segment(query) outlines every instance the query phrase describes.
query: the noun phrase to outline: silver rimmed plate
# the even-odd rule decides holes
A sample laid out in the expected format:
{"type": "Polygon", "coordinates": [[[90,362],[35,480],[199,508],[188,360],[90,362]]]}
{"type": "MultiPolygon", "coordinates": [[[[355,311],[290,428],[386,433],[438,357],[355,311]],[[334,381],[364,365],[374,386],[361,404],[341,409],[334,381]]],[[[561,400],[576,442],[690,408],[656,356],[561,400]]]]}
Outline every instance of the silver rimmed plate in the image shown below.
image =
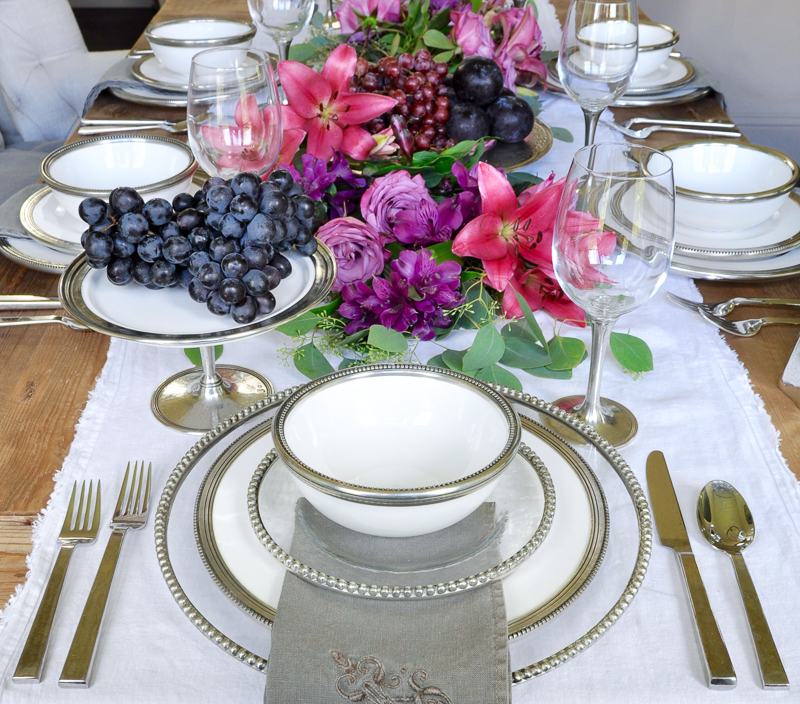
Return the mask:
{"type": "Polygon", "coordinates": [[[158,59],[155,55],[146,55],[136,60],[131,67],[132,74],[144,84],[163,90],[179,93],[188,93],[188,87],[187,76],[183,76],[167,69],[158,59]]]}
{"type": "Polygon", "coordinates": [[[643,95],[666,92],[686,85],[695,76],[695,69],[687,60],[680,57],[669,57],[658,69],[644,76],[633,78],[624,96],[643,95]]]}
{"type": "Polygon", "coordinates": [[[58,203],[49,186],[45,186],[33,194],[22,204],[19,215],[21,224],[32,237],[48,247],[72,253],[72,259],[78,253],[83,251],[80,241],[81,235],[86,227],[77,217],[69,214],[63,206],[58,203]]]}
{"type": "Polygon", "coordinates": [[[143,105],[163,107],[186,108],[189,96],[185,93],[166,93],[160,94],[144,87],[141,88],[129,86],[123,87],[112,87],[108,90],[116,97],[125,101],[143,105]]]}
{"type": "Polygon", "coordinates": [[[208,345],[245,338],[272,328],[319,304],[330,290],[336,275],[336,264],[330,251],[321,243],[316,253],[309,258],[291,252],[288,257],[292,265],[292,272],[273,292],[277,304],[272,314],[245,325],[238,325],[228,316],[217,316],[209,312],[205,305],[194,302],[183,289],[179,288],[148,290],[136,285],[116,286],[108,281],[105,270],[91,269],[80,254],[66,269],[59,282],[59,297],[69,316],[90,329],[112,336],[150,344],[182,347],[208,345]]]}
{"type": "Polygon", "coordinates": [[[0,252],[7,258],[28,268],[47,273],[60,275],[76,255],[52,249],[34,240],[19,239],[7,240],[0,237],[0,252]]]}
{"type": "MultiPolygon", "coordinates": [[[[322,516],[301,498],[286,468],[273,449],[260,463],[248,486],[248,511],[252,529],[269,554],[298,576],[326,588],[374,599],[416,599],[436,597],[470,589],[507,576],[540,547],[551,527],[556,505],[555,489],[545,466],[527,446],[523,445],[491,495],[491,512],[478,512],[445,531],[400,541],[364,536],[337,525],[322,516]],[[292,529],[301,530],[339,574],[334,576],[330,567],[325,571],[303,564],[304,555],[292,556],[280,546],[292,544],[292,529]],[[467,558],[480,572],[467,573],[459,567],[467,558]],[[409,581],[409,572],[425,580],[424,584],[409,581]],[[502,561],[498,564],[490,559],[495,547],[502,561]]],[[[216,501],[228,503],[219,490],[226,482],[224,478],[214,482],[213,471],[204,483],[198,502],[196,534],[203,553],[209,562],[211,552],[220,554],[215,535],[232,527],[224,511],[214,511],[216,501]]],[[[228,480],[226,489],[233,490],[233,482],[228,480]]],[[[216,477],[223,473],[216,465],[216,477]]],[[[234,472],[229,465],[225,473],[234,472]]]]}
{"type": "MultiPolygon", "coordinates": [[[[622,617],[639,590],[647,568],[652,544],[652,525],[648,503],[636,478],[617,451],[579,420],[532,396],[505,390],[506,396],[525,414],[540,419],[564,431],[577,433],[588,440],[588,445],[575,450],[538,425],[544,452],[538,453],[550,469],[560,504],[561,492],[553,468],[563,450],[569,455],[582,455],[603,486],[611,513],[608,529],[608,548],[614,563],[596,571],[591,589],[563,604],[550,615],[561,614],[555,621],[540,615],[526,628],[520,623],[510,625],[517,638],[510,645],[514,661],[532,663],[511,673],[515,684],[534,678],[569,662],[590,647],[622,617]],[[520,638],[536,626],[536,638],[520,638]],[[565,608],[574,600],[576,608],[565,608]]],[[[267,666],[269,631],[252,613],[221,594],[194,546],[193,528],[197,497],[206,474],[229,446],[270,417],[285,397],[297,389],[288,389],[233,416],[201,438],[187,453],[168,478],[155,516],[155,536],[158,561],[168,586],[180,609],[208,639],[237,659],[262,672],[267,666]]],[[[533,578],[518,580],[520,592],[507,595],[507,603],[523,597],[532,589],[540,589],[540,573],[533,578]]],[[[550,537],[526,564],[543,555],[550,537]]],[[[253,462],[261,461],[260,449],[254,444],[252,451],[253,462]]],[[[504,588],[523,573],[520,568],[504,582],[504,588]]],[[[561,556],[552,553],[550,559],[557,564],[561,556]]]]}

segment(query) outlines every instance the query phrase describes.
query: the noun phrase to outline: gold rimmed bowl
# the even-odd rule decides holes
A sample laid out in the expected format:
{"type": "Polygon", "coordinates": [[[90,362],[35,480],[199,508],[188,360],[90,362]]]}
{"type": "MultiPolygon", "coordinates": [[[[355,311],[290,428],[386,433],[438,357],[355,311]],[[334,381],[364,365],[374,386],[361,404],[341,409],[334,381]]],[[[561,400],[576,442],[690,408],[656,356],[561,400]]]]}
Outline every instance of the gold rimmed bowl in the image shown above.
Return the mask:
{"type": "Polygon", "coordinates": [[[386,537],[408,537],[430,533],[447,527],[467,516],[489,497],[502,472],[517,452],[521,434],[518,416],[506,399],[483,382],[450,370],[407,364],[380,364],[334,372],[304,386],[284,402],[275,417],[273,436],[277,453],[287,466],[300,491],[324,516],[355,531],[386,537]]]}
{"type": "Polygon", "coordinates": [[[662,66],[668,59],[672,50],[681,37],[676,30],[665,24],[639,20],[639,43],[637,53],[637,61],[634,71],[634,77],[641,78],[654,72],[662,66]]]}

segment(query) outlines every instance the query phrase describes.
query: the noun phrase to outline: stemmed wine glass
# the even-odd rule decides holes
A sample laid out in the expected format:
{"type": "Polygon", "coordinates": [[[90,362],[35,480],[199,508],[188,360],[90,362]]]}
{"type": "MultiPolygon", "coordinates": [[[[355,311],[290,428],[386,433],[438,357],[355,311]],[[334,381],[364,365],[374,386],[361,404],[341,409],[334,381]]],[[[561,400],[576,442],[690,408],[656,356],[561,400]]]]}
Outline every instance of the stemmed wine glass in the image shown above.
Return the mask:
{"type": "Polygon", "coordinates": [[[603,110],[610,105],[626,91],[630,83],[637,58],[638,42],[638,13],[636,0],[616,2],[602,2],[594,0],[572,0],[564,26],[557,65],[559,78],[567,94],[581,106],[585,119],[585,145],[592,145],[598,120],[603,110]]]}
{"type": "MultiPolygon", "coordinates": [[[[265,173],[277,162],[282,138],[281,111],[273,69],[266,53],[252,49],[220,48],[197,53],[192,61],[187,109],[189,145],[199,164],[210,176],[228,179],[241,172],[265,173]]],[[[180,372],[161,384],[152,398],[152,409],[159,420],[176,429],[188,432],[204,432],[216,426],[220,421],[272,393],[273,385],[262,376],[250,370],[230,365],[216,367],[214,345],[200,346],[201,369],[194,368],[180,372]]]]}
{"type": "Polygon", "coordinates": [[[314,0],[248,0],[248,7],[253,21],[267,33],[277,44],[280,60],[288,59],[289,47],[294,37],[306,27],[311,19],[315,6],[314,0]]]}
{"type": "Polygon", "coordinates": [[[652,297],[666,278],[674,247],[674,186],[671,160],[663,153],[650,148],[623,143],[593,145],[582,148],[574,155],[556,217],[552,251],[556,277],[567,296],[585,311],[592,328],[591,362],[586,396],[567,397],[554,402],[557,407],[575,413],[614,446],[628,442],[638,430],[634,415],[621,404],[599,396],[600,381],[605,351],[612,328],[618,317],[640,306],[652,297]]]}

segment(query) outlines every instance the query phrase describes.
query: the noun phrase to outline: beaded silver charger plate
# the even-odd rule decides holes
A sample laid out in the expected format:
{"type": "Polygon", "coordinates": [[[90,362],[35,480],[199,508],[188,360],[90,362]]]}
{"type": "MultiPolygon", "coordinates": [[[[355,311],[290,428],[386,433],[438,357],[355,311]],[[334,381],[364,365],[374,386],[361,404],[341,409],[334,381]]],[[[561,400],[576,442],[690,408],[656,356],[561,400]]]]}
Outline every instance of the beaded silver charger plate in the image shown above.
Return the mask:
{"type": "MultiPolygon", "coordinates": [[[[567,663],[598,640],[623,615],[638,592],[647,569],[652,543],[652,525],[648,503],[635,475],[614,448],[576,418],[532,396],[498,387],[523,413],[567,434],[576,433],[589,442],[575,450],[537,423],[524,422],[549,440],[536,450],[550,470],[562,451],[580,456],[603,486],[610,510],[607,532],[609,556],[602,568],[596,560],[590,590],[578,590],[549,613],[537,615],[529,625],[509,623],[512,659],[518,663],[531,662],[511,673],[515,685],[567,663]],[[521,638],[536,628],[537,638],[521,638]]],[[[258,670],[266,670],[270,632],[251,610],[223,595],[217,581],[210,575],[194,543],[193,525],[202,481],[231,444],[272,416],[279,403],[296,389],[290,389],[263,400],[220,424],[197,442],[174,469],[164,488],[155,517],[155,541],[161,571],[179,607],[199,630],[230,655],[258,670]]],[[[522,580],[518,587],[523,591],[536,588],[538,580],[522,580]]],[[[253,448],[254,467],[264,458],[256,444],[253,448]]],[[[549,539],[525,565],[544,554],[549,539]]],[[[503,584],[519,577],[523,572],[518,568],[503,584]]],[[[516,595],[512,593],[506,602],[514,602],[516,595]]],[[[246,505],[246,493],[239,498],[246,505]]],[[[557,494],[560,486],[554,481],[557,494]]]]}
{"type": "MultiPolygon", "coordinates": [[[[300,512],[296,510],[299,494],[294,481],[274,449],[260,462],[247,487],[247,506],[251,527],[268,554],[288,570],[307,580],[326,588],[374,599],[416,599],[440,596],[473,588],[508,575],[541,546],[552,525],[556,504],[555,488],[546,467],[530,448],[523,446],[503,474],[492,494],[491,529],[485,529],[486,522],[471,518],[441,532],[400,542],[355,533],[330,522],[307,505],[300,512]],[[339,577],[304,564],[301,556],[292,556],[280,547],[291,544],[290,532],[296,523],[338,571],[339,577]],[[485,552],[486,559],[475,575],[459,571],[459,563],[485,552]],[[495,564],[489,559],[493,553],[488,546],[495,546],[502,562],[495,564]],[[369,584],[353,580],[354,567],[362,579],[370,577],[369,584]],[[409,584],[409,571],[426,582],[409,584]],[[392,549],[399,545],[403,552],[397,556],[392,549]],[[393,582],[389,584],[379,582],[379,578],[393,582]]],[[[196,533],[200,547],[207,561],[220,554],[214,531],[214,499],[225,500],[218,490],[222,479],[238,456],[235,448],[245,444],[237,441],[223,456],[231,461],[217,463],[204,482],[198,504],[196,533]]],[[[221,510],[217,515],[217,530],[231,530],[233,523],[230,515],[221,510]]],[[[242,568],[252,565],[253,556],[238,555],[242,568]]],[[[227,490],[238,494],[241,487],[229,479],[227,490]]],[[[262,437],[270,433],[269,422],[262,427],[262,437]]],[[[251,467],[242,466],[244,476],[251,467]]]]}

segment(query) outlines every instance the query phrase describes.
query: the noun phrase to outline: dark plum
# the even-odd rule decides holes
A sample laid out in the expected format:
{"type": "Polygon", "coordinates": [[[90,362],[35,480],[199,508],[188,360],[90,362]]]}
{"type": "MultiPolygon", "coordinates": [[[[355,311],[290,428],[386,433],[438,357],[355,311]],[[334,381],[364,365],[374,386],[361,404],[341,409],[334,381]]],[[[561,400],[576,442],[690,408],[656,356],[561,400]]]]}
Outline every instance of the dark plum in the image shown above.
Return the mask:
{"type": "Polygon", "coordinates": [[[487,105],[497,99],[503,89],[504,79],[503,73],[500,67],[494,59],[477,56],[471,56],[460,63],[456,68],[453,74],[453,85],[459,100],[481,106],[487,105]]]}
{"type": "Polygon", "coordinates": [[[490,121],[489,117],[485,111],[473,103],[462,103],[451,107],[449,119],[446,124],[448,136],[458,142],[466,140],[476,140],[489,135],[490,121]]]}
{"type": "Polygon", "coordinates": [[[528,103],[523,99],[516,96],[503,96],[499,98],[486,109],[491,121],[490,135],[506,142],[515,143],[520,142],[527,138],[534,126],[534,114],[528,103]]]}

